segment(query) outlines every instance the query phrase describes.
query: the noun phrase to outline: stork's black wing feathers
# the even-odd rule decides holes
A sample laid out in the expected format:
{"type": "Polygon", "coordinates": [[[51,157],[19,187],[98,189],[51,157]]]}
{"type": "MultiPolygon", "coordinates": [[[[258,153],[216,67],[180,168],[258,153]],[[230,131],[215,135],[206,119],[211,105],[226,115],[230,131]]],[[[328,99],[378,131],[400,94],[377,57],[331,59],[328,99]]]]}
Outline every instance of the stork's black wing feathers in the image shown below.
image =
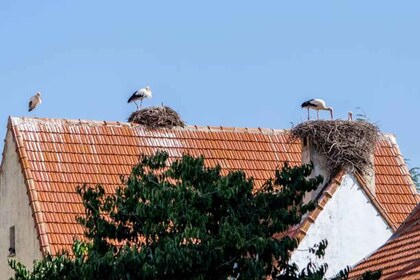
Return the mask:
{"type": "Polygon", "coordinates": [[[310,100],[303,102],[301,105],[302,108],[314,106],[315,105],[311,102],[315,99],[310,99],[310,100]]]}
{"type": "Polygon", "coordinates": [[[137,96],[136,95],[137,91],[136,90],[128,100],[127,103],[133,102],[136,98],[137,96]]]}
{"type": "Polygon", "coordinates": [[[133,93],[133,95],[129,98],[128,103],[138,100],[143,99],[145,98],[145,94],[146,94],[142,88],[141,90],[137,90],[137,91],[133,93]]]}
{"type": "Polygon", "coordinates": [[[29,104],[28,108],[28,112],[31,112],[34,108],[32,105],[32,101],[30,101],[29,104]]]}

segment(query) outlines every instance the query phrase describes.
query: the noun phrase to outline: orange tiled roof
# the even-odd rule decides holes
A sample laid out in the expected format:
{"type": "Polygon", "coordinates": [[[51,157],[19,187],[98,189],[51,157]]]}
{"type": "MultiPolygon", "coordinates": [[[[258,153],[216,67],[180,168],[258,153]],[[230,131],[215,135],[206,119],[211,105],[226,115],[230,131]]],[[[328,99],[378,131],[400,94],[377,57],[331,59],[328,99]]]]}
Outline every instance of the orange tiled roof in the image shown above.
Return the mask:
{"type": "Polygon", "coordinates": [[[407,279],[420,279],[420,205],[419,203],[413,212],[401,226],[385,244],[370,256],[357,265],[352,271],[350,275],[353,279],[360,277],[362,273],[369,270],[371,271],[382,270],[382,279],[386,280],[407,279]]]}
{"type": "MultiPolygon", "coordinates": [[[[220,164],[224,171],[243,169],[249,177],[253,177],[257,187],[274,174],[274,170],[285,161],[295,164],[301,164],[301,144],[290,140],[285,130],[190,126],[182,128],[149,130],[143,127],[126,123],[53,119],[16,118],[10,117],[9,127],[17,143],[17,149],[26,181],[29,195],[40,240],[42,251],[46,250],[54,254],[64,248],[69,249],[74,237],[82,237],[82,228],[75,222],[75,217],[84,213],[80,198],[75,192],[75,187],[84,183],[92,185],[103,184],[108,192],[113,192],[115,186],[120,185],[120,175],[129,174],[133,165],[137,163],[140,154],[149,154],[158,150],[167,150],[171,158],[179,158],[184,152],[195,156],[204,155],[208,165],[220,164]]],[[[418,200],[411,180],[397,145],[386,139],[381,139],[375,151],[375,165],[377,190],[376,196],[380,210],[388,216],[392,227],[398,226],[413,208],[418,200]]]]}
{"type": "Polygon", "coordinates": [[[382,140],[376,145],[374,162],[375,166],[375,195],[377,199],[386,211],[392,222],[398,227],[406,218],[410,214],[417,202],[420,201],[408,170],[403,157],[393,136],[389,136],[382,140]]]}

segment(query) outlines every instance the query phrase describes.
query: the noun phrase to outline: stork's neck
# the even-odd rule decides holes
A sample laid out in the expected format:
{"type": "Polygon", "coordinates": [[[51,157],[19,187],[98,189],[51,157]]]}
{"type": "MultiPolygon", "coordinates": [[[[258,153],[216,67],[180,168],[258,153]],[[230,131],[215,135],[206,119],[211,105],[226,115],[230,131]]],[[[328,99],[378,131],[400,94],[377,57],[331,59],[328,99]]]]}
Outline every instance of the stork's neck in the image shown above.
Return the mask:
{"type": "Polygon", "coordinates": [[[325,109],[330,111],[331,120],[333,120],[334,119],[333,114],[333,108],[329,107],[325,107],[327,108],[325,109]]]}

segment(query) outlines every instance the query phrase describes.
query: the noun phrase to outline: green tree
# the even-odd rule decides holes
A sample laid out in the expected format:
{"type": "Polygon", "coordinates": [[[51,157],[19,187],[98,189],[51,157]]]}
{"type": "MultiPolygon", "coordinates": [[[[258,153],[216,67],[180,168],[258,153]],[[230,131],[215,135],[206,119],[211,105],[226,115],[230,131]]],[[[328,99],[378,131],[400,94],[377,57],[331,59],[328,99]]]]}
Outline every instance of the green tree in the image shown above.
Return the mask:
{"type": "Polygon", "coordinates": [[[415,184],[418,193],[419,191],[420,193],[420,168],[416,167],[414,167],[410,169],[409,172],[414,184],[415,184]]]}
{"type": "MultiPolygon", "coordinates": [[[[114,194],[106,195],[102,186],[89,187],[85,185],[76,189],[81,196],[85,209],[85,216],[77,219],[85,228],[86,241],[74,241],[72,254],[65,252],[56,256],[49,256],[35,263],[33,271],[29,271],[20,263],[10,259],[10,264],[17,280],[64,279],[264,279],[269,275],[274,279],[323,279],[327,266],[309,264],[306,269],[299,272],[295,264],[290,263],[290,252],[297,248],[298,241],[287,236],[273,237],[300,222],[303,215],[315,207],[314,202],[302,203],[305,193],[316,189],[322,180],[322,177],[307,179],[312,169],[311,164],[293,168],[287,164],[259,189],[255,190],[252,179],[247,179],[243,171],[234,171],[222,176],[221,167],[205,167],[203,157],[196,158],[186,155],[169,165],[167,152],[159,152],[152,156],[143,156],[130,175],[122,179],[122,186],[117,188],[114,194]]],[[[322,255],[326,245],[325,240],[312,252],[322,255]]]]}

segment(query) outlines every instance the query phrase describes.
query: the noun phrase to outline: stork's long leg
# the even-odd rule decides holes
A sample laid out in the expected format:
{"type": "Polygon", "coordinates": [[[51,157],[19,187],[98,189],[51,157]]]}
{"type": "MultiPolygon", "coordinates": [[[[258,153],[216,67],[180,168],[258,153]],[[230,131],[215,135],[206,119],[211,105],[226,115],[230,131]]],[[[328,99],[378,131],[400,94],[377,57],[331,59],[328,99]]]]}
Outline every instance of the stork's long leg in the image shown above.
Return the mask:
{"type": "Polygon", "coordinates": [[[136,101],[133,102],[136,104],[137,109],[138,111],[139,107],[137,103],[136,102],[136,101]]]}
{"type": "Polygon", "coordinates": [[[307,119],[310,120],[309,109],[310,108],[307,109],[308,115],[307,119]]]}
{"type": "Polygon", "coordinates": [[[142,108],[142,100],[144,99],[141,99],[141,103],[140,108],[142,108]]]}

